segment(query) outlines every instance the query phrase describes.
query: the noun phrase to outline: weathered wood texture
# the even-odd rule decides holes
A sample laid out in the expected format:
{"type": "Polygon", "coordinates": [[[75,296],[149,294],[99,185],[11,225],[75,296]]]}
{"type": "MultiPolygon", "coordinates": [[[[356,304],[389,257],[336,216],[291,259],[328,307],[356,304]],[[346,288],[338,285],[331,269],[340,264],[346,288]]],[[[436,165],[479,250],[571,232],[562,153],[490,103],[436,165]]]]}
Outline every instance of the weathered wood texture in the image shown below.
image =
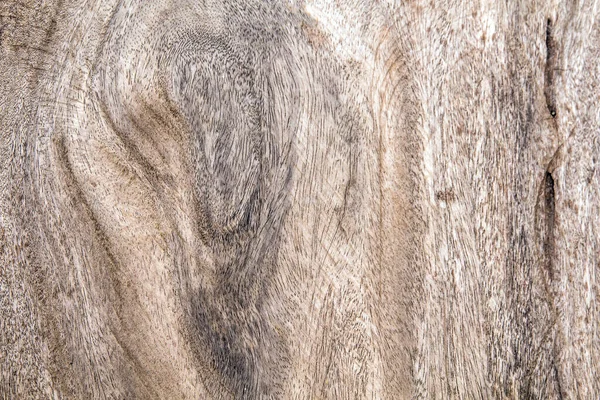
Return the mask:
{"type": "Polygon", "coordinates": [[[600,237],[600,22],[598,1],[406,1],[314,0],[304,1],[206,0],[1,0],[0,6],[0,399],[131,399],[356,399],[448,398],[596,399],[600,397],[599,267],[600,237]]]}

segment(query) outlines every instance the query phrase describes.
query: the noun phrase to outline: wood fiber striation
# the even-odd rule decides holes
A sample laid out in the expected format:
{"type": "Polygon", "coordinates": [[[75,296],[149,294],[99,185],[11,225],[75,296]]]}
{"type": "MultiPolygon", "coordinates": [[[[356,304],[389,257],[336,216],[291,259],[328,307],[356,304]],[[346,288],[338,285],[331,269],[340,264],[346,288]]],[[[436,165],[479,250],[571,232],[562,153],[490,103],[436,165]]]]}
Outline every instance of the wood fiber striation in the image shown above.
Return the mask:
{"type": "Polygon", "coordinates": [[[0,2],[0,399],[28,399],[530,399],[597,398],[600,393],[599,287],[598,274],[600,197],[598,121],[600,54],[599,2],[457,2],[336,0],[264,1],[13,0],[0,2]]]}

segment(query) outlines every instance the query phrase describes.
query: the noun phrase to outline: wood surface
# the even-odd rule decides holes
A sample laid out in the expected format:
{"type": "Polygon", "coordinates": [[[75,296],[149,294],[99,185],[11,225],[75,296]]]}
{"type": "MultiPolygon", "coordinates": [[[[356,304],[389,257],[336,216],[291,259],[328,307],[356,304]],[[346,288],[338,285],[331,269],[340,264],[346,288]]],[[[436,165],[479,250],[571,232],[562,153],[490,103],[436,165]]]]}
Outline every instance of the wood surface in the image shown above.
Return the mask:
{"type": "Polygon", "coordinates": [[[600,383],[600,2],[596,0],[544,1],[197,0],[1,0],[0,5],[0,399],[599,399],[600,383]]]}

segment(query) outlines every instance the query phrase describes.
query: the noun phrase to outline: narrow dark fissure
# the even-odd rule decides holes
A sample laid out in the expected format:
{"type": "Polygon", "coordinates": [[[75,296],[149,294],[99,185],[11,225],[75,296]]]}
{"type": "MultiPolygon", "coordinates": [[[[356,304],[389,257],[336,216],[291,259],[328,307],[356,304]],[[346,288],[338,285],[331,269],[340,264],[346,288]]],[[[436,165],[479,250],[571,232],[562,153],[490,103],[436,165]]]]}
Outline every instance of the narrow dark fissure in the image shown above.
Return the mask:
{"type": "Polygon", "coordinates": [[[544,210],[545,232],[543,244],[543,248],[545,261],[545,268],[548,274],[550,282],[552,282],[554,278],[553,264],[554,250],[554,239],[555,213],[556,213],[555,206],[555,186],[554,179],[551,172],[546,171],[544,181],[543,195],[544,201],[544,210]]]}
{"type": "Polygon", "coordinates": [[[557,108],[555,102],[555,90],[554,86],[555,82],[556,60],[557,46],[554,37],[554,28],[552,20],[548,18],[546,25],[546,53],[545,74],[544,93],[548,110],[553,119],[555,118],[557,113],[557,108]]]}
{"type": "MultiPolygon", "coordinates": [[[[555,234],[556,216],[555,181],[551,172],[547,170],[544,177],[542,197],[543,195],[543,215],[542,215],[544,227],[543,245],[544,267],[548,278],[548,285],[546,289],[552,297],[552,284],[555,280],[556,273],[554,263],[555,255],[555,234]]],[[[555,342],[551,362],[552,374],[554,378],[557,392],[559,400],[563,398],[563,391],[560,374],[558,369],[557,360],[557,345],[555,342]]],[[[557,316],[559,311],[554,309],[557,316]]]]}

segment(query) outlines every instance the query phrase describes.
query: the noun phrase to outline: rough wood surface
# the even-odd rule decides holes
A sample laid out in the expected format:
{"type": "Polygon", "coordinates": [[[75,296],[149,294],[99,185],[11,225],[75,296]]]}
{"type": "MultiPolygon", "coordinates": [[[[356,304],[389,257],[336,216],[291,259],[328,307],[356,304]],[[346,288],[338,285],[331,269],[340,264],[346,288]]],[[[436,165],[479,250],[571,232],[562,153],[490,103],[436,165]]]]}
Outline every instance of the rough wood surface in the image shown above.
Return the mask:
{"type": "Polygon", "coordinates": [[[600,227],[600,1],[500,1],[222,0],[4,0],[0,10],[0,399],[406,399],[596,399],[600,397],[600,227]]]}

